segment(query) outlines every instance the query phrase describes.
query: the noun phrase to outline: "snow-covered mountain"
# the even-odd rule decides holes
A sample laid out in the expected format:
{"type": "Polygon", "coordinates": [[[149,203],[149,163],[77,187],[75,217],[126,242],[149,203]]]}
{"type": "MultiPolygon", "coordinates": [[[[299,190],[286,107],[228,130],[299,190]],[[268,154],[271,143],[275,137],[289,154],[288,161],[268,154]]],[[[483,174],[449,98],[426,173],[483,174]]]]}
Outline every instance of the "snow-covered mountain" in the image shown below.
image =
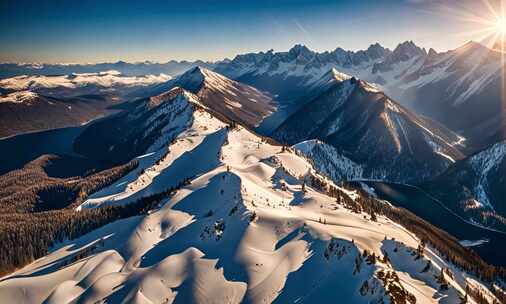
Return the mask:
{"type": "Polygon", "coordinates": [[[183,74],[152,89],[143,93],[153,96],[175,87],[180,87],[197,95],[202,106],[228,118],[253,127],[258,125],[263,119],[275,110],[275,105],[271,96],[267,93],[262,92],[255,88],[230,79],[222,75],[202,67],[196,67],[189,70],[183,74]]]}
{"type": "Polygon", "coordinates": [[[200,61],[178,61],[172,60],[165,63],[150,62],[150,61],[132,63],[121,61],[109,63],[85,64],[41,64],[37,63],[33,64],[27,63],[0,63],[0,78],[6,78],[23,75],[67,75],[76,73],[80,74],[85,73],[98,73],[113,70],[118,71],[122,74],[129,76],[134,76],[155,75],[164,74],[172,76],[176,76],[193,67],[200,66],[210,68],[214,67],[215,63],[200,61]]]}
{"type": "Polygon", "coordinates": [[[478,43],[470,42],[457,49],[439,53],[432,49],[428,51],[415,45],[411,40],[400,44],[393,50],[387,49],[378,44],[371,45],[367,50],[354,52],[338,48],[331,52],[316,53],[301,45],[296,45],[287,52],[276,52],[270,51],[236,56],[233,60],[217,64],[214,70],[229,77],[270,92],[281,102],[300,99],[314,81],[321,78],[329,69],[334,68],[341,72],[370,82],[411,110],[435,120],[470,139],[467,144],[480,147],[492,143],[503,136],[497,132],[504,127],[504,118],[501,113],[500,91],[501,67],[500,53],[489,49],[478,43]],[[482,143],[484,133],[486,140],[482,143]],[[498,122],[491,125],[490,121],[498,122]]]}
{"type": "Polygon", "coordinates": [[[116,71],[106,71],[97,73],[43,76],[45,75],[19,76],[0,80],[0,138],[15,135],[22,133],[72,126],[77,126],[113,112],[112,108],[117,107],[119,103],[135,99],[141,92],[172,79],[166,75],[125,76],[116,71]]]}
{"type": "Polygon", "coordinates": [[[318,169],[318,171],[330,177],[334,182],[355,180],[364,178],[364,168],[349,158],[345,156],[336,148],[317,139],[310,140],[304,141],[293,146],[294,149],[300,152],[313,162],[313,166],[318,169]]]}
{"type": "MultiPolygon", "coordinates": [[[[365,50],[349,51],[339,48],[329,52],[315,52],[302,45],[297,45],[285,53],[271,51],[238,55],[232,60],[224,60],[216,63],[194,62],[170,62],[165,64],[145,63],[130,64],[123,62],[108,64],[86,65],[7,65],[4,70],[29,69],[23,73],[18,72],[11,75],[94,73],[115,69],[125,75],[136,76],[162,73],[173,76],[180,74],[195,66],[202,66],[237,81],[271,93],[278,104],[282,119],[300,105],[296,102],[306,95],[312,84],[333,68],[345,74],[373,83],[388,95],[415,113],[435,120],[468,139],[466,143],[470,152],[477,151],[505,137],[501,130],[506,124],[501,109],[501,56],[499,52],[491,50],[478,43],[471,42],[454,50],[439,53],[432,49],[428,51],[418,46],[412,41],[405,41],[392,50],[383,47],[377,43],[365,50]]],[[[277,115],[271,121],[280,119],[277,115]]]]}
{"type": "Polygon", "coordinates": [[[469,157],[454,164],[443,174],[424,187],[442,200],[446,205],[466,218],[470,219],[483,225],[494,227],[506,231],[506,203],[503,201],[506,194],[506,142],[501,141],[469,157]]]}
{"type": "MultiPolygon", "coordinates": [[[[455,239],[411,215],[380,201],[365,197],[363,193],[338,187],[314,170],[310,162],[292,151],[269,143],[242,127],[229,125],[203,109],[199,97],[182,89],[175,88],[168,93],[150,100],[142,106],[145,111],[163,111],[168,115],[164,129],[171,136],[161,136],[146,150],[147,154],[138,157],[139,167],[121,179],[91,196],[78,209],[125,205],[158,195],[156,202],[148,212],[112,223],[76,239],[58,245],[46,256],[0,280],[0,297],[4,302],[49,303],[269,303],[327,302],[335,298],[345,303],[458,303],[462,297],[470,303],[477,303],[476,290],[491,303],[497,300],[489,286],[475,276],[463,270],[472,260],[473,254],[459,245],[455,239]],[[452,265],[453,257],[444,258],[444,246],[451,247],[461,266],[452,265]],[[389,215],[402,214],[416,223],[416,228],[399,225],[402,218],[389,215]],[[424,235],[424,244],[418,235],[424,235]]],[[[146,129],[152,119],[136,121],[140,129],[146,129]]],[[[156,121],[160,115],[151,115],[156,121]]]]}
{"type": "Polygon", "coordinates": [[[444,53],[429,53],[420,66],[412,70],[400,79],[398,94],[399,98],[415,111],[420,114],[430,117],[461,133],[469,139],[468,145],[479,149],[504,138],[503,130],[505,123],[501,93],[501,72],[504,67],[501,61],[501,54],[475,42],[470,42],[460,48],[444,53]]]}
{"type": "MultiPolygon", "coordinates": [[[[336,168],[343,164],[343,159],[352,161],[354,165],[350,167],[348,161],[344,161],[345,166],[352,169],[352,173],[335,173],[336,178],[342,176],[381,179],[398,182],[410,182],[419,181],[444,171],[449,165],[463,156],[455,147],[459,137],[450,131],[438,127],[417,117],[365,81],[354,78],[345,78],[337,77],[331,86],[325,91],[306,102],[304,106],[282,123],[272,135],[282,143],[293,144],[312,139],[318,139],[335,148],[319,147],[319,142],[312,142],[303,149],[310,152],[313,157],[315,152],[322,158],[315,161],[322,166],[326,165],[336,168]]],[[[323,77],[329,78],[328,74],[323,77]]]]}
{"type": "Polygon", "coordinates": [[[77,73],[62,75],[52,75],[48,76],[42,75],[23,75],[0,80],[0,89],[5,92],[29,91],[38,93],[47,96],[52,96],[60,98],[65,97],[74,97],[84,95],[108,95],[127,96],[131,93],[140,89],[156,85],[171,80],[170,76],[163,74],[158,75],[126,76],[115,70],[93,73],[77,73]]]}
{"type": "Polygon", "coordinates": [[[271,50],[267,52],[253,53],[236,56],[233,60],[216,64],[214,70],[229,77],[275,94],[281,100],[290,100],[299,98],[304,95],[307,88],[315,81],[319,79],[332,68],[353,76],[363,77],[356,71],[372,70],[374,64],[383,60],[391,51],[377,44],[373,44],[366,51],[346,51],[340,48],[330,52],[317,53],[302,45],[296,45],[287,52],[275,52],[271,50]]]}
{"type": "Polygon", "coordinates": [[[197,96],[178,87],[157,96],[136,101],[136,106],[131,109],[110,116],[90,124],[74,141],[74,150],[79,154],[95,160],[104,161],[112,164],[123,163],[144,152],[151,146],[156,144],[163,145],[177,134],[177,132],[187,127],[186,123],[190,116],[191,109],[188,99],[197,100],[197,96]]]}

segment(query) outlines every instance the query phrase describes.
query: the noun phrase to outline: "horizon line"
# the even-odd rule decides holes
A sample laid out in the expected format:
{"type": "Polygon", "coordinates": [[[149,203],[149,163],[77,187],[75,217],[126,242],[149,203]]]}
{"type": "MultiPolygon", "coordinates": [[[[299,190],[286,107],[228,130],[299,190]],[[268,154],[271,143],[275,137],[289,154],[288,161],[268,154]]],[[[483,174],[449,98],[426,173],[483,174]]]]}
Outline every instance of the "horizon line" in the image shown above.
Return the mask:
{"type": "MultiPolygon", "coordinates": [[[[231,59],[227,57],[220,59],[212,60],[194,59],[196,60],[186,59],[172,59],[165,61],[159,61],[146,59],[146,60],[131,61],[119,59],[111,61],[80,62],[36,62],[38,61],[28,62],[0,61],[0,64],[5,65],[10,64],[22,66],[23,65],[87,65],[110,64],[124,63],[129,64],[140,64],[144,63],[151,64],[167,64],[172,62],[181,63],[185,62],[194,63],[199,61],[208,64],[213,64],[228,60],[232,60],[239,55],[254,53],[266,53],[272,51],[275,53],[286,53],[296,46],[303,46],[307,48],[311,51],[319,54],[327,52],[332,52],[338,49],[342,49],[346,51],[357,52],[366,50],[370,47],[377,44],[386,49],[389,50],[391,49],[383,46],[380,42],[377,41],[369,44],[368,48],[350,49],[345,49],[338,46],[332,50],[317,50],[313,49],[304,43],[296,43],[287,50],[275,50],[273,49],[252,51],[237,54],[231,59]]],[[[493,51],[498,51],[474,40],[470,40],[460,45],[460,46],[443,50],[437,50],[433,48],[428,49],[432,49],[438,53],[442,53],[455,50],[470,43],[477,43],[493,51]]],[[[414,43],[416,46],[426,50],[427,48],[418,44],[412,40],[405,40],[405,41],[398,43],[394,49],[403,43],[410,42],[414,43]]]]}

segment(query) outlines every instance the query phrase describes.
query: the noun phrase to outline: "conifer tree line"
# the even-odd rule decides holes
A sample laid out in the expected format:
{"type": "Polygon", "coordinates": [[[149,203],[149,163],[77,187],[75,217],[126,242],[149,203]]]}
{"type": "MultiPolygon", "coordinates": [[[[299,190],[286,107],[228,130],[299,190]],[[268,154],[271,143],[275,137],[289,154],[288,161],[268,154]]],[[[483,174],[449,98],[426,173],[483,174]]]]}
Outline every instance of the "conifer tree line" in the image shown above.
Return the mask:
{"type": "Polygon", "coordinates": [[[96,173],[81,177],[57,178],[48,176],[45,170],[53,161],[57,161],[59,157],[52,155],[44,155],[29,163],[22,169],[12,171],[0,177],[0,274],[6,274],[46,254],[49,247],[58,242],[68,239],[72,239],[117,219],[137,214],[145,209],[145,201],[126,207],[111,207],[83,210],[78,213],[73,208],[84,202],[89,194],[109,185],[129,173],[138,166],[138,162],[134,161],[96,173]]]}
{"type": "Polygon", "coordinates": [[[22,169],[12,171],[4,175],[0,176],[0,213],[4,214],[13,213],[22,213],[39,212],[76,206],[83,202],[89,194],[109,185],[137,167],[138,161],[134,160],[122,165],[118,166],[82,177],[58,178],[48,176],[44,169],[53,161],[57,161],[58,157],[51,155],[44,155],[29,163],[22,169]]]}
{"type": "Polygon", "coordinates": [[[21,214],[19,213],[0,215],[1,230],[0,235],[0,275],[9,273],[47,254],[50,247],[65,240],[71,240],[79,237],[102,226],[120,219],[143,214],[156,207],[179,188],[191,182],[187,177],[175,186],[159,193],[144,197],[130,204],[90,209],[83,209],[78,212],[68,208],[34,213],[21,214]]]}
{"type": "Polygon", "coordinates": [[[446,232],[436,227],[407,210],[403,208],[393,206],[372,197],[362,189],[354,187],[350,185],[343,185],[348,188],[352,188],[361,194],[354,200],[352,199],[342,191],[328,183],[326,180],[318,176],[311,174],[309,182],[312,187],[327,194],[332,197],[336,198],[337,202],[356,213],[366,212],[371,216],[371,220],[375,220],[379,214],[401,225],[413,233],[425,244],[429,244],[438,251],[446,260],[459,268],[475,275],[480,279],[491,284],[499,279],[506,281],[506,268],[490,265],[480,258],[480,256],[470,249],[464,247],[452,236],[446,232]]]}

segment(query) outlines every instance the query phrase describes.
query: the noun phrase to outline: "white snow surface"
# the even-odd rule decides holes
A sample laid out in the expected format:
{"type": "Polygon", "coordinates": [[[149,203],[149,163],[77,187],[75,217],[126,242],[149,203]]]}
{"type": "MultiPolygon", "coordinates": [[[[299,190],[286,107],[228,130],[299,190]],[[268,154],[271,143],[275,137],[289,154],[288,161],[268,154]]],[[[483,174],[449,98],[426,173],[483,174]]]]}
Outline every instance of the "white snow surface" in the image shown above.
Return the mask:
{"type": "Polygon", "coordinates": [[[164,74],[156,75],[134,76],[122,76],[118,71],[105,71],[97,73],[85,73],[79,74],[50,76],[38,75],[30,75],[32,76],[23,75],[0,80],[0,88],[9,89],[18,91],[23,90],[29,90],[31,91],[39,89],[58,88],[78,88],[83,86],[92,85],[107,88],[118,86],[128,87],[137,86],[145,86],[152,85],[168,81],[171,77],[164,74]]]}
{"type": "Polygon", "coordinates": [[[323,173],[331,177],[333,181],[337,182],[343,180],[351,180],[363,178],[363,168],[358,164],[343,155],[333,147],[321,141],[315,139],[301,142],[293,146],[293,148],[299,151],[314,162],[314,165],[318,171],[323,173]]]}
{"type": "MultiPolygon", "coordinates": [[[[116,221],[74,240],[59,245],[46,256],[0,280],[0,299],[6,303],[300,303],[321,303],[336,298],[342,303],[378,303],[382,300],[388,303],[383,286],[377,277],[378,272],[395,270],[399,277],[401,286],[417,297],[417,303],[458,303],[458,294],[462,295],[467,281],[479,282],[451,265],[428,246],[424,258],[415,260],[412,253],[421,241],[404,228],[379,215],[376,223],[363,214],[356,214],[337,204],[335,200],[307,186],[302,192],[303,179],[310,172],[316,173],[310,162],[287,149],[283,153],[280,146],[271,145],[242,127],[229,130],[223,123],[200,109],[184,120],[189,124],[176,140],[139,158],[140,169],[93,195],[81,208],[94,208],[108,204],[126,204],[136,199],[168,188],[185,178],[191,178],[191,183],[184,186],[148,214],[116,221]],[[363,260],[359,269],[355,270],[355,260],[365,249],[379,256],[388,253],[391,262],[369,265],[363,260]],[[450,267],[455,279],[449,279],[449,290],[441,292],[435,278],[442,267],[450,267]],[[420,273],[429,259],[433,266],[428,272],[420,273]]],[[[343,189],[354,200],[357,192],[343,189]]]]}
{"type": "MultiPolygon", "coordinates": [[[[472,96],[483,91],[487,85],[501,77],[501,62],[499,54],[480,44],[473,42],[469,42],[463,46],[445,53],[429,54],[413,53],[409,55],[409,60],[390,62],[386,70],[375,70],[376,66],[386,63],[388,56],[369,60],[351,64],[336,57],[327,57],[323,63],[316,56],[309,60],[299,60],[295,58],[290,61],[284,61],[284,53],[276,53],[272,56],[267,56],[258,62],[254,61],[238,62],[227,70],[231,77],[236,79],[246,74],[261,75],[281,75],[285,78],[292,77],[304,78],[309,88],[331,69],[342,75],[351,75],[373,84],[369,89],[374,91],[380,90],[395,98],[399,98],[411,89],[416,89],[432,83],[449,79],[457,75],[456,79],[452,80],[447,90],[448,95],[452,97],[455,105],[466,102],[472,96]]],[[[320,52],[320,56],[326,54],[320,52]]],[[[256,55],[261,57],[262,53],[256,55]]]]}
{"type": "Polygon", "coordinates": [[[487,192],[488,188],[488,174],[498,166],[503,160],[506,154],[506,142],[503,141],[495,144],[491,147],[471,157],[468,161],[471,166],[473,170],[478,176],[478,181],[475,187],[474,191],[476,194],[476,198],[481,204],[493,209],[495,208],[489,201],[487,192]]]}

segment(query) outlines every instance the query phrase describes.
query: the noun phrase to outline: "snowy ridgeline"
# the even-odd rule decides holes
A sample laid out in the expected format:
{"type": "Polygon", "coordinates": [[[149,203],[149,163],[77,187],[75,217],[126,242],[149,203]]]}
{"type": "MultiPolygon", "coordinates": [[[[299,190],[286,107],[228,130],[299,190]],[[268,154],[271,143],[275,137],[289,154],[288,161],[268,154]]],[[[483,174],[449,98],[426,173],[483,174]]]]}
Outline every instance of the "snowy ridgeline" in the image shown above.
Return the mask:
{"type": "Polygon", "coordinates": [[[5,91],[5,93],[0,93],[0,102],[21,103],[29,105],[36,101],[39,94],[46,96],[52,96],[60,99],[67,97],[85,96],[93,94],[106,95],[111,93],[122,95],[132,94],[167,81],[172,78],[166,74],[154,75],[132,76],[123,75],[117,71],[104,71],[93,73],[76,73],[65,75],[22,75],[4,79],[0,79],[0,91],[5,91]]]}
{"type": "MultiPolygon", "coordinates": [[[[371,218],[369,214],[351,211],[337,200],[317,191],[305,183],[310,175],[319,176],[309,162],[292,151],[269,143],[241,127],[229,128],[204,110],[195,110],[187,119],[188,127],[171,143],[139,158],[139,168],[112,185],[95,194],[79,208],[94,208],[106,205],[126,204],[171,188],[179,188],[176,192],[167,196],[147,215],[120,220],[96,230],[78,239],[60,245],[49,254],[0,281],[0,299],[6,303],[97,303],[271,303],[323,303],[337,298],[342,303],[390,303],[395,298],[398,303],[458,303],[467,285],[482,289],[489,301],[494,297],[476,278],[451,265],[429,246],[422,247],[419,239],[403,227],[382,216],[371,218]]],[[[344,175],[360,174],[360,168],[343,158],[344,175]]],[[[359,193],[340,188],[350,200],[358,199],[359,193]]]]}
{"type": "Polygon", "coordinates": [[[252,53],[236,56],[232,61],[216,63],[215,71],[235,79],[242,78],[250,75],[269,78],[279,76],[285,78],[301,78],[299,85],[306,85],[310,88],[312,83],[331,69],[337,69],[343,77],[348,74],[372,83],[396,99],[400,97],[405,93],[436,83],[448,83],[447,92],[454,104],[458,105],[467,101],[474,95],[484,91],[490,83],[500,78],[501,55],[476,42],[470,42],[454,50],[438,53],[434,49],[426,50],[416,45],[411,40],[399,44],[393,51],[385,48],[378,44],[371,45],[368,49],[355,52],[338,48],[331,52],[320,53],[310,50],[302,45],[296,45],[287,52],[269,52],[252,53]]]}
{"type": "Polygon", "coordinates": [[[489,148],[469,158],[468,162],[477,178],[474,187],[474,191],[477,201],[488,208],[495,209],[489,199],[488,178],[496,178],[493,171],[498,169],[503,162],[506,154],[506,142],[503,141],[495,144],[489,148]]]}
{"type": "Polygon", "coordinates": [[[121,75],[121,73],[116,71],[105,71],[94,73],[76,73],[68,75],[57,75],[53,76],[37,75],[28,76],[24,75],[14,77],[0,80],[0,88],[5,89],[19,91],[26,90],[35,91],[39,89],[65,88],[72,89],[93,85],[105,88],[117,86],[122,86],[126,87],[133,86],[144,86],[153,85],[170,80],[170,76],[162,74],[158,75],[128,76],[121,75]]]}
{"type": "Polygon", "coordinates": [[[313,164],[318,171],[332,178],[333,181],[338,182],[344,180],[354,180],[363,178],[363,168],[342,154],[333,147],[318,140],[309,140],[300,143],[293,146],[293,148],[299,151],[313,161],[313,164]]]}

